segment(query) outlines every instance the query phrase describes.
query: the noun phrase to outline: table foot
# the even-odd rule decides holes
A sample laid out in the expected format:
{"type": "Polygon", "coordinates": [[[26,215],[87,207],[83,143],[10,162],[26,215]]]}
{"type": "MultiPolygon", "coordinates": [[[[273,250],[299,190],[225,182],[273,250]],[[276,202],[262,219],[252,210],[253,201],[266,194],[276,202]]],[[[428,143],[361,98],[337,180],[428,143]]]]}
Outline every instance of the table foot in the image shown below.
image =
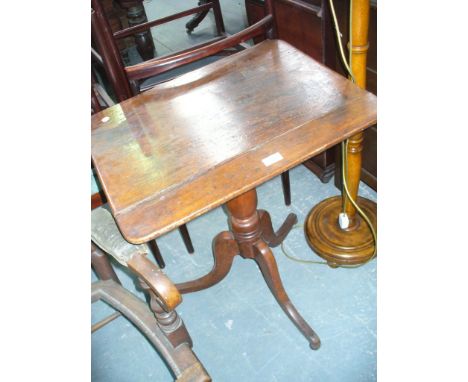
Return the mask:
{"type": "Polygon", "coordinates": [[[258,210],[259,217],[260,221],[261,231],[262,231],[261,236],[264,241],[271,247],[275,247],[281,244],[293,227],[298,221],[297,217],[294,213],[290,213],[282,225],[277,232],[274,232],[270,215],[267,211],[263,210],[258,210]]]}
{"type": "Polygon", "coordinates": [[[232,233],[225,231],[218,234],[213,241],[213,250],[214,264],[212,270],[206,275],[198,279],[187,282],[175,284],[181,294],[189,293],[205,289],[214,285],[222,280],[229,272],[232,266],[234,256],[239,255],[239,249],[232,233]]]}
{"type": "Polygon", "coordinates": [[[230,225],[235,239],[237,243],[242,257],[252,259],[256,261],[270,290],[283,310],[300,331],[307,339],[312,349],[318,349],[320,345],[320,339],[298,312],[290,300],[283,286],[279,273],[275,259],[269,245],[278,245],[286,236],[297,221],[297,217],[291,213],[276,234],[273,230],[270,216],[267,211],[257,210],[257,197],[255,188],[241,195],[227,203],[227,207],[230,214],[230,225]]]}
{"type": "Polygon", "coordinates": [[[228,273],[232,267],[233,259],[236,255],[240,255],[244,258],[256,261],[270,290],[285,313],[307,339],[311,348],[315,350],[320,347],[320,339],[299,313],[290,300],[283,286],[275,259],[269,245],[276,246],[282,242],[297,221],[297,215],[290,214],[278,231],[274,233],[269,212],[262,210],[256,210],[257,198],[255,189],[244,193],[226,204],[230,215],[230,224],[232,232],[225,231],[218,234],[213,241],[214,266],[208,274],[198,279],[175,285],[181,293],[189,293],[207,288],[221,281],[228,273]]]}
{"type": "Polygon", "coordinates": [[[254,259],[257,263],[270,290],[285,313],[309,342],[310,347],[315,350],[320,347],[320,340],[318,336],[302,317],[290,300],[283,286],[279,273],[277,265],[272,252],[268,245],[261,240],[254,245],[256,251],[256,255],[254,259]]]}

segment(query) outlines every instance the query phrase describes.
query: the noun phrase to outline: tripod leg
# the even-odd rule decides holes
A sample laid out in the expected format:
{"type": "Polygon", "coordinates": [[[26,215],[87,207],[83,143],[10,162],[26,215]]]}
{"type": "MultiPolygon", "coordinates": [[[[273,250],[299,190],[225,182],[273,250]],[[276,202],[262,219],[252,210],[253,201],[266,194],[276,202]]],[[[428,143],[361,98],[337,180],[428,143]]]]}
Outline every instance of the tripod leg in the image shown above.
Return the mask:
{"type": "Polygon", "coordinates": [[[290,300],[283,286],[275,260],[271,250],[266,243],[261,240],[255,244],[256,253],[255,260],[259,266],[266,282],[270,290],[285,313],[309,342],[310,347],[315,350],[320,347],[320,339],[300,314],[290,300]]]}
{"type": "Polygon", "coordinates": [[[192,281],[176,284],[176,286],[182,294],[198,291],[209,287],[221,281],[228,273],[232,266],[233,259],[239,252],[238,246],[233,237],[232,233],[226,231],[218,234],[213,241],[213,248],[214,264],[212,270],[207,275],[192,281]]]}
{"type": "Polygon", "coordinates": [[[275,247],[281,244],[281,243],[286,237],[297,222],[297,216],[292,213],[289,214],[284,222],[277,232],[274,232],[270,216],[268,212],[264,210],[258,210],[261,228],[262,231],[261,236],[266,242],[270,247],[275,247]]]}

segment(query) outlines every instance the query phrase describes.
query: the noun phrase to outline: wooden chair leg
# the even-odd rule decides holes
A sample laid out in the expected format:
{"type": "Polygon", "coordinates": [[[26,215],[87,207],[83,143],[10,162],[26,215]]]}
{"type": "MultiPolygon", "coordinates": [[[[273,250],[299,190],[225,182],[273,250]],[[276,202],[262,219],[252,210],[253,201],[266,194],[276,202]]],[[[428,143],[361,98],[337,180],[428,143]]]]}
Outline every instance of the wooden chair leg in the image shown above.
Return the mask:
{"type": "Polygon", "coordinates": [[[288,206],[291,204],[291,192],[289,175],[289,171],[285,171],[285,172],[281,174],[281,177],[283,190],[285,205],[288,206]]]}
{"type": "Polygon", "coordinates": [[[93,268],[101,280],[112,280],[119,284],[121,284],[119,279],[114,270],[110,262],[107,254],[105,253],[92,242],[91,243],[91,263],[93,268]]]}
{"type": "Polygon", "coordinates": [[[165,263],[158,246],[156,240],[150,240],[152,241],[148,242],[148,246],[150,249],[157,263],[161,269],[164,269],[165,267],[165,263]]]}
{"type": "Polygon", "coordinates": [[[215,17],[215,21],[218,34],[221,35],[225,33],[225,28],[223,19],[219,0],[214,0],[213,3],[213,12],[215,17]]]}
{"type": "MultiPolygon", "coordinates": [[[[209,11],[207,10],[199,13],[198,13],[189,20],[186,24],[187,33],[191,33],[200,23],[206,16],[207,15],[209,11]]],[[[202,5],[207,3],[209,1],[207,0],[200,0],[197,5],[202,5]]]]}
{"type": "MultiPolygon", "coordinates": [[[[157,263],[161,269],[165,269],[165,262],[160,251],[158,246],[156,240],[153,240],[147,243],[157,263]]],[[[183,240],[188,252],[193,255],[194,249],[186,226],[185,224],[179,227],[179,232],[181,233],[183,240]]]]}
{"type": "Polygon", "coordinates": [[[142,289],[148,292],[150,300],[150,307],[154,314],[159,326],[174,347],[177,348],[180,344],[185,343],[192,347],[193,343],[191,338],[183,322],[178,314],[175,310],[166,311],[162,306],[156,294],[152,291],[144,280],[140,276],[138,280],[142,289]]]}
{"type": "Polygon", "coordinates": [[[192,342],[188,333],[182,321],[174,310],[174,315],[158,318],[154,311],[149,308],[147,304],[121,286],[112,281],[101,281],[92,284],[91,297],[92,302],[99,300],[104,301],[118,311],[133,323],[158,351],[161,356],[166,362],[174,374],[178,381],[206,382],[211,380],[205,369],[191,349],[192,342]],[[171,328],[168,326],[169,322],[177,324],[171,328]],[[170,319],[164,322],[164,318],[170,319]],[[177,332],[177,336],[173,335],[177,332]]]}
{"type": "Polygon", "coordinates": [[[302,317],[290,300],[283,286],[279,273],[277,265],[271,250],[266,243],[261,240],[255,244],[256,253],[255,260],[259,266],[266,282],[270,290],[285,313],[309,342],[310,347],[315,350],[320,347],[320,340],[318,336],[302,317]]]}
{"type": "Polygon", "coordinates": [[[190,253],[188,254],[193,254],[194,252],[194,250],[192,242],[186,225],[184,223],[183,225],[179,227],[179,231],[182,237],[187,250],[190,253]]]}

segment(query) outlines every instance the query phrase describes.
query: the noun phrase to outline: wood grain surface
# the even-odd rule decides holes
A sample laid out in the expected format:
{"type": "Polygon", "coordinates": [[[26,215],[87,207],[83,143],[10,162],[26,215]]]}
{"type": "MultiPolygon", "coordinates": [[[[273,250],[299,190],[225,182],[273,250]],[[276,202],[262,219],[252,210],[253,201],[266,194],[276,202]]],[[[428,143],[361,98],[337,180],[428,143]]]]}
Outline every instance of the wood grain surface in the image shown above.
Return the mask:
{"type": "Polygon", "coordinates": [[[94,115],[92,119],[92,155],[97,172],[118,225],[126,239],[133,243],[143,243],[155,238],[257,186],[329,147],[376,123],[376,98],[283,41],[268,40],[256,46],[155,87],[148,91],[94,115]],[[261,160],[279,152],[284,159],[267,166],[261,160]]]}

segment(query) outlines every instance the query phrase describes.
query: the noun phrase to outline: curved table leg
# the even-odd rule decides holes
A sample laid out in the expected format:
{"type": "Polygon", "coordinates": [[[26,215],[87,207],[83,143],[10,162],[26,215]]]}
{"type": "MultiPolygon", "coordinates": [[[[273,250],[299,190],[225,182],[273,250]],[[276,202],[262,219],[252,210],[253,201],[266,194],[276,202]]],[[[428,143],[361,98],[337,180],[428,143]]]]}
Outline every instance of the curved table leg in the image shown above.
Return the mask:
{"type": "Polygon", "coordinates": [[[260,218],[261,234],[261,238],[271,247],[275,247],[281,244],[293,227],[298,221],[297,217],[294,213],[290,213],[282,225],[277,232],[274,232],[270,215],[267,211],[263,210],[258,210],[259,220],[260,218]]]}
{"type": "Polygon", "coordinates": [[[309,342],[311,348],[315,350],[320,347],[320,340],[318,336],[302,317],[290,300],[283,286],[279,273],[276,262],[270,248],[268,246],[264,241],[260,240],[254,245],[256,252],[255,260],[259,266],[266,282],[270,290],[283,310],[309,342]]]}
{"type": "Polygon", "coordinates": [[[239,253],[239,249],[232,233],[225,231],[218,234],[213,241],[213,250],[214,264],[212,270],[206,275],[198,279],[187,282],[176,284],[177,289],[183,294],[185,293],[189,293],[205,289],[221,281],[228,273],[232,266],[233,258],[239,253]]]}

